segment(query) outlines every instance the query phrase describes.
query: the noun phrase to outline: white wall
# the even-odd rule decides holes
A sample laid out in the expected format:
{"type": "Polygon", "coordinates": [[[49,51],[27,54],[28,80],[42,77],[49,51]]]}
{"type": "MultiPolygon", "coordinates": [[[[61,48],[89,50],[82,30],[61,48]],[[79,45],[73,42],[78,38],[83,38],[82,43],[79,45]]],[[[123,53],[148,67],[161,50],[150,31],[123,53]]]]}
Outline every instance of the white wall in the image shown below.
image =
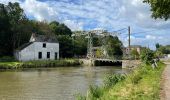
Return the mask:
{"type": "Polygon", "coordinates": [[[34,43],[25,48],[19,52],[19,58],[18,60],[22,61],[37,60],[46,60],[47,58],[47,52],[50,52],[50,60],[54,60],[55,58],[55,52],[56,52],[58,53],[58,57],[57,58],[59,59],[59,43],[54,43],[38,42],[34,42],[34,43]],[[38,52],[42,52],[42,59],[39,59],[38,56],[38,52]],[[46,48],[43,48],[43,43],[46,43],[46,48]]]}

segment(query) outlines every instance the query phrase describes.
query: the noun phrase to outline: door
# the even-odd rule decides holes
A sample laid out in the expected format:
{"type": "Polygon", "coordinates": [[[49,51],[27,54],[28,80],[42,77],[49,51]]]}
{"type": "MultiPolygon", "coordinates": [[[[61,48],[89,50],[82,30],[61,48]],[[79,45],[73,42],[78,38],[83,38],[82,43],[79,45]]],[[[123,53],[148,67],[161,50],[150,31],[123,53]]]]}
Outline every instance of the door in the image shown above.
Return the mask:
{"type": "Polygon", "coordinates": [[[38,52],[38,58],[41,59],[42,59],[42,52],[38,52]]]}
{"type": "Polygon", "coordinates": [[[47,58],[50,58],[50,52],[47,52],[47,58]]]}

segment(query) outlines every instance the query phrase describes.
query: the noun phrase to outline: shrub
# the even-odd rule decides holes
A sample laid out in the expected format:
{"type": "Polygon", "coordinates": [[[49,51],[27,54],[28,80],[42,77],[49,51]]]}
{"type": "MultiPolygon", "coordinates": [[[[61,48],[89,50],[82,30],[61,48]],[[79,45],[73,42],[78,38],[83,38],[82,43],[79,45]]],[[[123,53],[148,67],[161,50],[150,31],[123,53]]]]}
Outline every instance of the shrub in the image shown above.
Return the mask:
{"type": "Polygon", "coordinates": [[[9,56],[4,56],[0,58],[0,62],[12,62],[17,60],[13,57],[9,56]]]}
{"type": "Polygon", "coordinates": [[[152,51],[149,49],[145,49],[143,50],[142,50],[140,58],[142,62],[144,62],[146,64],[151,64],[152,61],[154,57],[154,55],[153,51],[152,51]]]}
{"type": "Polygon", "coordinates": [[[108,88],[123,80],[125,79],[125,75],[119,74],[115,74],[111,75],[106,76],[105,80],[104,78],[104,87],[107,88],[108,88]]]}
{"type": "Polygon", "coordinates": [[[101,97],[102,96],[104,91],[103,90],[102,88],[95,85],[94,86],[90,86],[89,90],[87,94],[87,99],[92,100],[96,100],[96,99],[101,97]]]}

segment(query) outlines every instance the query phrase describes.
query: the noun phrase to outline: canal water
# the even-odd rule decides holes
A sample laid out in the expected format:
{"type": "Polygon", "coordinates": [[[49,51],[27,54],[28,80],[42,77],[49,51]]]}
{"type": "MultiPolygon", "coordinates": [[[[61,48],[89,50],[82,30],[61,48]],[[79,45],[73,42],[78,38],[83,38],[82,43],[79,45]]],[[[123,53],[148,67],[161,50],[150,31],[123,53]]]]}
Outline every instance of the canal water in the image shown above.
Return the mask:
{"type": "Polygon", "coordinates": [[[125,73],[129,72],[128,70],[124,70],[119,67],[107,67],[103,66],[101,67],[61,67],[49,69],[32,69],[20,71],[14,71],[0,72],[0,100],[74,100],[75,98],[75,94],[81,93],[82,94],[86,94],[87,91],[89,87],[89,85],[101,85],[102,81],[106,74],[121,73],[125,73]]]}

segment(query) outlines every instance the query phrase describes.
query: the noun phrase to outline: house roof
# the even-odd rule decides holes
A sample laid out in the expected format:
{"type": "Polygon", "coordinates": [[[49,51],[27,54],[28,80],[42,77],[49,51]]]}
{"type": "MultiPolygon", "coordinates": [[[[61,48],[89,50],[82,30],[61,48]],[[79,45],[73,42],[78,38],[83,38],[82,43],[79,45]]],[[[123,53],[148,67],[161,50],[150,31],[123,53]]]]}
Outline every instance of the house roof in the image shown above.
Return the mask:
{"type": "Polygon", "coordinates": [[[34,42],[45,42],[54,43],[58,43],[58,41],[55,37],[44,35],[40,35],[33,33],[30,39],[30,42],[28,43],[23,44],[23,45],[16,49],[16,51],[18,51],[22,50],[30,45],[34,42]]]}
{"type": "Polygon", "coordinates": [[[55,36],[43,35],[41,35],[33,33],[31,37],[30,42],[45,42],[54,43],[58,43],[58,41],[55,36]]]}
{"type": "Polygon", "coordinates": [[[34,42],[28,42],[30,43],[26,43],[22,45],[18,48],[17,47],[16,51],[19,51],[25,48],[33,43],[34,42]]]}

